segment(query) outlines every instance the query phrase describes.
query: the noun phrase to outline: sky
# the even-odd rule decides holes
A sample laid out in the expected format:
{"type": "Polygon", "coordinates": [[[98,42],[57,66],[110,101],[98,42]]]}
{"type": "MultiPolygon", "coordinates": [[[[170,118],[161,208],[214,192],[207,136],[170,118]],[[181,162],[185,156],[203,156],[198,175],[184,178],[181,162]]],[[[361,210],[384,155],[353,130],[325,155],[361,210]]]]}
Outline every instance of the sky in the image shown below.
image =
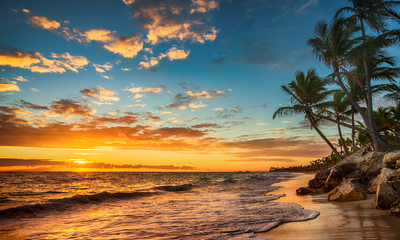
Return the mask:
{"type": "MultiPolygon", "coordinates": [[[[338,9],[348,5],[347,1],[305,0],[154,0],[34,1],[2,0],[0,4],[0,121],[0,171],[20,170],[41,171],[76,171],[80,170],[111,171],[267,171],[271,167],[306,165],[311,161],[328,155],[331,151],[304,120],[304,116],[288,116],[273,120],[272,115],[279,107],[289,105],[291,100],[280,88],[293,80],[296,71],[315,69],[321,77],[330,74],[331,70],[315,59],[306,43],[313,35],[314,25],[320,20],[330,21],[338,9]]],[[[336,126],[328,125],[321,129],[332,141],[337,142],[336,126]]]]}

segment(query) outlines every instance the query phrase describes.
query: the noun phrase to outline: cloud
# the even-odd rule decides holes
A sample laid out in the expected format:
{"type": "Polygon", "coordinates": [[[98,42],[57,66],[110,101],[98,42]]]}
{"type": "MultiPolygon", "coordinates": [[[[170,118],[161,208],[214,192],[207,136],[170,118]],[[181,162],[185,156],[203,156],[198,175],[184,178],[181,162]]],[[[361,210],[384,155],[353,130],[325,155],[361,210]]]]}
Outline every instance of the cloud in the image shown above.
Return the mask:
{"type": "Polygon", "coordinates": [[[151,67],[155,66],[159,64],[160,60],[166,57],[171,61],[174,60],[182,59],[186,59],[189,54],[190,54],[190,50],[185,51],[184,49],[178,49],[175,47],[170,48],[165,54],[163,53],[162,53],[157,57],[151,57],[149,61],[145,62],[143,61],[139,63],[139,69],[144,68],[148,70],[151,70],[151,67]]]}
{"type": "Polygon", "coordinates": [[[48,19],[47,17],[41,16],[31,16],[29,17],[28,18],[28,24],[29,22],[32,26],[36,26],[47,30],[52,30],[56,29],[60,27],[60,23],[56,21],[48,19]]]}
{"type": "Polygon", "coordinates": [[[198,12],[206,13],[204,12],[206,12],[217,8],[219,4],[217,1],[213,0],[192,0],[191,9],[190,13],[198,12]]]}
{"type": "Polygon", "coordinates": [[[18,77],[14,77],[12,78],[18,81],[25,82],[26,82],[30,81],[21,76],[16,76],[18,77]]]}
{"type": "Polygon", "coordinates": [[[214,110],[218,110],[219,111],[217,115],[220,118],[228,118],[232,117],[236,114],[240,113],[243,111],[238,107],[230,107],[227,109],[222,109],[221,111],[221,108],[214,109],[214,110]]]}
{"type": "Polygon", "coordinates": [[[223,93],[229,92],[232,90],[230,89],[226,90],[204,90],[201,92],[186,91],[186,95],[187,94],[192,97],[199,99],[211,99],[215,98],[219,96],[223,96],[223,93]]]}
{"type": "Polygon", "coordinates": [[[231,90],[230,89],[226,90],[210,90],[206,89],[206,90],[195,92],[191,90],[186,91],[185,93],[187,96],[183,95],[181,92],[174,96],[175,102],[166,106],[167,108],[176,109],[184,109],[188,106],[192,108],[196,108],[208,106],[208,105],[201,102],[195,104],[194,101],[200,99],[213,99],[217,97],[221,96],[225,97],[224,93],[230,92],[231,90]]]}
{"type": "Polygon", "coordinates": [[[53,103],[50,107],[52,111],[58,114],[69,117],[75,115],[86,116],[91,115],[97,111],[95,110],[83,105],[73,100],[69,99],[60,99],[62,100],[57,100],[53,101],[53,103]]]}
{"type": "Polygon", "coordinates": [[[216,27],[207,27],[202,20],[206,16],[203,14],[207,11],[200,12],[204,15],[190,16],[190,12],[205,9],[209,10],[214,8],[214,1],[194,1],[191,6],[186,4],[186,2],[178,0],[170,0],[167,5],[165,1],[157,0],[150,1],[146,0],[135,0],[130,6],[130,8],[133,18],[136,18],[136,22],[144,29],[148,31],[146,43],[147,42],[154,45],[162,41],[168,41],[174,39],[178,39],[182,41],[189,39],[194,42],[205,43],[205,41],[213,41],[219,31],[214,28],[216,27]]]}
{"type": "Polygon", "coordinates": [[[39,105],[28,102],[21,99],[20,102],[20,106],[26,108],[34,110],[48,110],[50,109],[46,106],[39,106],[39,105]]]}
{"type": "Polygon", "coordinates": [[[94,66],[96,71],[100,73],[105,73],[103,72],[110,71],[113,67],[113,65],[109,63],[106,63],[102,65],[100,64],[93,64],[95,63],[91,64],[94,66]]]}
{"type": "Polygon", "coordinates": [[[129,37],[122,36],[115,38],[112,42],[108,44],[103,46],[107,50],[116,54],[119,54],[126,58],[132,58],[136,56],[143,48],[143,43],[137,35],[133,35],[129,37]]]}
{"type": "Polygon", "coordinates": [[[122,0],[124,3],[128,5],[129,4],[131,4],[135,2],[135,0],[122,0]]]}
{"type": "Polygon", "coordinates": [[[121,99],[117,97],[116,98],[116,93],[114,90],[108,89],[103,88],[105,87],[98,86],[92,89],[84,89],[80,91],[83,94],[87,95],[87,96],[100,99],[102,101],[118,101],[121,99]]]}
{"type": "Polygon", "coordinates": [[[198,128],[221,128],[221,126],[217,124],[214,124],[206,123],[204,124],[197,124],[190,127],[195,128],[197,129],[198,128]]]}
{"type": "Polygon", "coordinates": [[[31,88],[29,89],[33,92],[38,92],[39,90],[35,88],[31,88]]]}
{"type": "Polygon", "coordinates": [[[302,5],[299,9],[296,10],[296,13],[299,13],[300,12],[309,6],[313,4],[315,5],[320,1],[318,0],[309,0],[306,4],[302,5]]]}
{"type": "Polygon", "coordinates": [[[15,84],[7,83],[0,83],[0,92],[13,91],[20,91],[19,87],[15,84]]]}
{"type": "Polygon", "coordinates": [[[0,47],[0,65],[6,66],[17,67],[31,70],[32,72],[47,73],[65,73],[67,69],[78,73],[78,69],[84,68],[89,62],[85,57],[77,55],[71,55],[70,53],[66,52],[62,54],[58,54],[52,53],[51,55],[53,59],[44,58],[42,54],[38,52],[34,52],[24,53],[14,48],[0,47]]]}
{"type": "MultiPolygon", "coordinates": [[[[167,88],[163,86],[155,87],[144,87],[140,86],[142,87],[134,87],[130,88],[128,87],[123,90],[124,91],[129,91],[133,93],[147,92],[152,93],[160,93],[162,92],[167,88]]],[[[134,86],[133,83],[132,86],[134,86]]]]}
{"type": "Polygon", "coordinates": [[[92,29],[79,34],[83,37],[84,37],[87,42],[96,41],[102,42],[106,43],[115,40],[114,33],[115,35],[115,31],[112,31],[104,29],[92,29]]]}

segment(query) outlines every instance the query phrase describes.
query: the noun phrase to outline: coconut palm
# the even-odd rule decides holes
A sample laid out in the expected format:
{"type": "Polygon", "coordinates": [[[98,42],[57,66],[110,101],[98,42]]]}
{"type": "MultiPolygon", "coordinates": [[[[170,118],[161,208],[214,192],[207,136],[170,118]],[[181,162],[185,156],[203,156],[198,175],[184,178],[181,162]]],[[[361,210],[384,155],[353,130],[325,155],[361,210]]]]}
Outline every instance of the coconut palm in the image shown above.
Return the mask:
{"type": "Polygon", "coordinates": [[[374,86],[373,91],[376,92],[390,92],[383,96],[385,100],[389,101],[393,101],[397,103],[399,103],[400,101],[400,82],[398,85],[392,84],[383,84],[374,86]]]}
{"type": "MultiPolygon", "coordinates": [[[[330,102],[330,106],[325,110],[321,112],[321,113],[333,118],[337,121],[344,122],[350,122],[349,116],[351,115],[350,105],[351,105],[343,91],[337,91],[333,93],[333,101],[330,102]]],[[[340,139],[341,146],[343,146],[344,151],[347,157],[349,156],[344,138],[343,137],[340,125],[341,124],[337,124],[338,132],[340,139]]]]}
{"type": "MultiPolygon", "coordinates": [[[[342,14],[346,12],[351,14],[348,20],[358,21],[360,25],[361,34],[365,42],[365,24],[370,27],[370,29],[379,33],[385,31],[387,25],[385,21],[393,17],[393,12],[392,8],[398,6],[400,3],[399,1],[366,0],[347,0],[352,5],[350,6],[339,9],[335,15],[335,18],[342,14]]],[[[379,140],[378,133],[376,125],[374,121],[373,110],[371,79],[370,70],[367,61],[367,57],[368,51],[363,51],[363,61],[365,76],[365,81],[367,93],[366,104],[367,104],[368,112],[369,124],[367,124],[372,136],[374,142],[374,146],[375,150],[383,150],[381,147],[385,148],[385,146],[380,147],[377,141],[379,140]]]]}
{"type": "Polygon", "coordinates": [[[357,102],[350,93],[343,82],[341,71],[348,73],[350,73],[349,68],[355,67],[357,61],[363,56],[366,49],[370,52],[377,51],[378,41],[367,41],[361,45],[363,38],[354,36],[359,29],[354,21],[350,21],[343,18],[336,18],[329,24],[324,21],[319,21],[315,28],[315,38],[308,40],[308,45],[312,47],[312,53],[322,62],[329,67],[332,67],[336,78],[336,82],[341,88],[353,106],[354,106],[361,116],[366,125],[374,143],[374,149],[378,151],[387,150],[392,150],[396,149],[380,138],[374,120],[370,121],[368,117],[357,102]]]}
{"type": "Polygon", "coordinates": [[[319,129],[319,119],[315,117],[312,113],[315,110],[322,110],[328,107],[326,101],[335,90],[327,90],[326,86],[329,84],[329,80],[322,79],[317,75],[315,70],[309,69],[306,75],[305,73],[298,70],[295,75],[295,79],[287,85],[281,86],[282,90],[291,97],[292,106],[280,107],[273,115],[273,119],[286,115],[304,114],[306,119],[311,125],[312,127],[330,147],[335,154],[341,159],[340,155],[332,144],[319,129]]]}

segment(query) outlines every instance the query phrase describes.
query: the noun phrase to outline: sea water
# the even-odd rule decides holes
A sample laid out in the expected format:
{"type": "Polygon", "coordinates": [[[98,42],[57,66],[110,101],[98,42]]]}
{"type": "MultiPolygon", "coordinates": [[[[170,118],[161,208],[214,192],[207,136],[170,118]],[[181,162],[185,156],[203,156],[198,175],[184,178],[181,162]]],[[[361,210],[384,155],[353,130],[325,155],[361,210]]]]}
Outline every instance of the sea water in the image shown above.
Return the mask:
{"type": "Polygon", "coordinates": [[[0,239],[250,239],[268,239],[255,236],[254,232],[266,231],[284,222],[308,220],[318,216],[318,212],[307,210],[296,204],[272,201],[282,197],[272,193],[279,187],[270,185],[290,176],[288,174],[263,172],[259,173],[189,173],[123,172],[2,172],[0,176],[0,239]]]}

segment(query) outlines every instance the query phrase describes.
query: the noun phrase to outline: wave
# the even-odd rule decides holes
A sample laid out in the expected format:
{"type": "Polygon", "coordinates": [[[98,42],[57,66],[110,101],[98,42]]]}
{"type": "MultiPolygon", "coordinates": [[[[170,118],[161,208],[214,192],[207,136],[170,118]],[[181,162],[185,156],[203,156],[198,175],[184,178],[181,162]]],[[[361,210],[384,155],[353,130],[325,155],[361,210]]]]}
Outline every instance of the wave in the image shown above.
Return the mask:
{"type": "Polygon", "coordinates": [[[193,185],[191,184],[182,184],[184,185],[173,186],[169,185],[165,186],[160,186],[155,188],[157,189],[165,191],[169,191],[173,192],[178,191],[187,191],[193,188],[193,185]]]}
{"type": "Polygon", "coordinates": [[[143,197],[148,197],[160,194],[159,192],[144,192],[140,191],[136,192],[122,192],[110,193],[105,191],[103,192],[90,195],[77,195],[70,197],[59,199],[51,199],[44,203],[32,204],[27,204],[16,207],[0,210],[0,218],[33,218],[48,213],[52,211],[60,211],[65,210],[75,205],[94,204],[100,203],[108,201],[125,200],[138,198],[143,197]]]}

